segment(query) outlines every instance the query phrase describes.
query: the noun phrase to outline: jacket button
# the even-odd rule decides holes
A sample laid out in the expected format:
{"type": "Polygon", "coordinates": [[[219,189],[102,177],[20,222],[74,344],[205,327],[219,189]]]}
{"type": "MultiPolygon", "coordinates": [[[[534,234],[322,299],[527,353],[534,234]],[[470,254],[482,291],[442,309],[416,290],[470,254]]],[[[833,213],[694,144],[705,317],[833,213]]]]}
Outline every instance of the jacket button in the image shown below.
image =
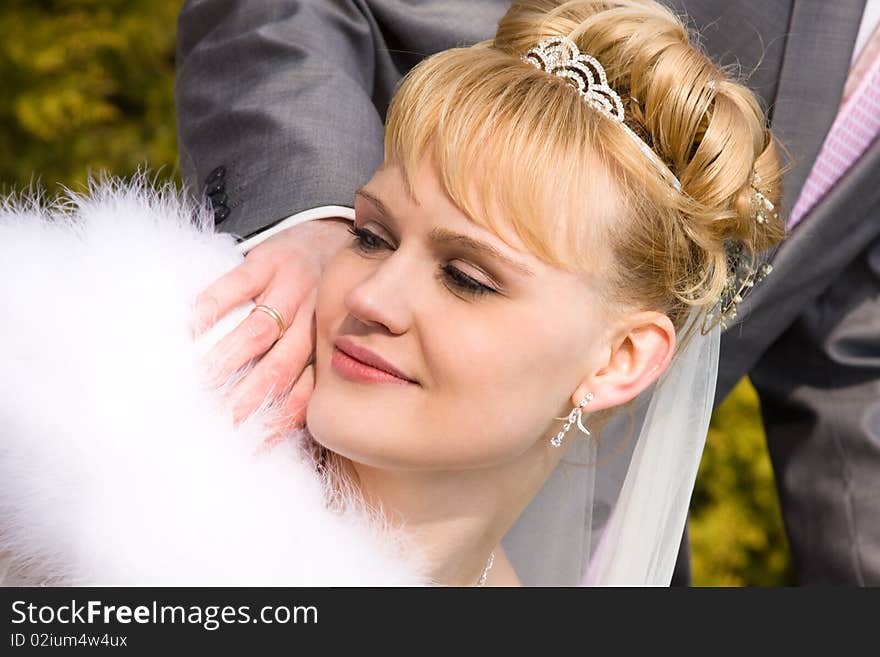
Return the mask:
{"type": "Polygon", "coordinates": [[[214,216],[215,224],[221,223],[228,217],[230,213],[230,209],[225,205],[219,205],[215,207],[214,212],[214,216]]]}
{"type": "Polygon", "coordinates": [[[222,179],[214,182],[207,185],[206,189],[206,193],[208,196],[212,196],[220,192],[224,191],[225,185],[225,181],[222,179]]]}
{"type": "Polygon", "coordinates": [[[228,196],[223,190],[219,190],[213,193],[209,193],[209,197],[213,206],[215,207],[225,206],[228,200],[228,196]]]}
{"type": "Polygon", "coordinates": [[[214,183],[220,181],[224,178],[226,171],[226,167],[221,165],[217,167],[211,172],[206,180],[206,185],[210,186],[214,183]]]}

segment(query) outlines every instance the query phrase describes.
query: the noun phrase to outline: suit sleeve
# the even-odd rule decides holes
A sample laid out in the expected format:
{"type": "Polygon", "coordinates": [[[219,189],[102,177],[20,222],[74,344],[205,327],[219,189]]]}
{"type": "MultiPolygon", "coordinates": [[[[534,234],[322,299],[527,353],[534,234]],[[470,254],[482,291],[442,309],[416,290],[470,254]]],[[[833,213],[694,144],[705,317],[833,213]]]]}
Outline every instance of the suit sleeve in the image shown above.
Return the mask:
{"type": "Polygon", "coordinates": [[[187,191],[199,198],[206,193],[214,209],[216,228],[245,238],[309,209],[330,206],[351,206],[353,190],[369,178],[382,161],[383,121],[373,101],[377,29],[366,5],[356,0],[294,0],[250,2],[243,0],[189,0],[178,17],[177,70],[175,93],[181,171],[187,191]]]}

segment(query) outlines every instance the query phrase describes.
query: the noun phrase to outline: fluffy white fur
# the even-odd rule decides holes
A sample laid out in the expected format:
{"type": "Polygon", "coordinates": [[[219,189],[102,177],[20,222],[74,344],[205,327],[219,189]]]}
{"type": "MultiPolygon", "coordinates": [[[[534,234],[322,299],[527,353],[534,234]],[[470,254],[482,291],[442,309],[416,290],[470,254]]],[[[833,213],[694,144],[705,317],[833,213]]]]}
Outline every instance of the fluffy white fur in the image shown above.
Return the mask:
{"type": "Polygon", "coordinates": [[[155,190],[141,178],[132,183],[104,182],[49,208],[32,199],[7,202],[0,211],[0,282],[0,524],[0,581],[7,583],[97,585],[409,585],[426,583],[421,559],[402,534],[353,510],[342,514],[326,508],[323,486],[301,446],[302,433],[264,453],[255,451],[269,433],[266,424],[272,410],[264,409],[236,428],[219,392],[203,385],[198,357],[249,312],[241,307],[197,342],[188,332],[192,301],[205,286],[242,260],[231,237],[213,233],[206,211],[183,204],[173,189],[155,190]]]}

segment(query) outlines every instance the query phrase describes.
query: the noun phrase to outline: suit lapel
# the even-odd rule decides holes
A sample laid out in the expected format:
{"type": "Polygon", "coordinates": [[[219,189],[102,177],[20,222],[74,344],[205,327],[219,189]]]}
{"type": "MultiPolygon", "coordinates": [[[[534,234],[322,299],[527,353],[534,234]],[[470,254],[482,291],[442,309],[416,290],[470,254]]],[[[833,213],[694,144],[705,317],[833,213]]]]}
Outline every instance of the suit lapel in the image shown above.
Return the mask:
{"type": "MultiPolygon", "coordinates": [[[[880,167],[880,140],[875,139],[867,151],[801,221],[773,256],[774,272],[741,304],[738,321],[726,332],[722,341],[723,358],[719,378],[717,399],[723,398],[741,376],[748,372],[765,350],[798,316],[806,304],[817,296],[831,280],[880,230],[880,226],[864,220],[880,203],[880,187],[877,183],[877,172],[880,167]]],[[[852,50],[861,20],[864,1],[826,2],[819,0],[794,0],[776,99],[772,109],[772,128],[789,151],[793,163],[784,180],[783,217],[787,218],[800,192],[835,117],[848,73],[852,50]]]]}
{"type": "Polygon", "coordinates": [[[880,169],[880,138],[876,138],[868,150],[799,224],[773,260],[774,270],[740,306],[739,320],[724,333],[716,400],[723,399],[741,377],[753,367],[767,348],[783,333],[800,314],[806,305],[818,296],[860,252],[880,234],[880,185],[877,180],[880,169]]]}
{"type": "Polygon", "coordinates": [[[789,151],[794,165],[785,177],[783,206],[785,217],[789,214],[836,115],[849,69],[851,55],[862,16],[865,0],[846,0],[831,2],[823,0],[794,0],[786,42],[777,94],[772,110],[771,119],[774,131],[789,151]]]}

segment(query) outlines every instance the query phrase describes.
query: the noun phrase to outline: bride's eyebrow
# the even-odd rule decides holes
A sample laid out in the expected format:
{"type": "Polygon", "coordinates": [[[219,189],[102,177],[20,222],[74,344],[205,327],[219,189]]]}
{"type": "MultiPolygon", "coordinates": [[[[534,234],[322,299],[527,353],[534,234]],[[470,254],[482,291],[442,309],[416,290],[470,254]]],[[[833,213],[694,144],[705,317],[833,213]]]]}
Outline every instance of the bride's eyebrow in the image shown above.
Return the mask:
{"type": "MultiPolygon", "coordinates": [[[[478,254],[482,254],[495,259],[527,276],[535,276],[534,271],[524,264],[509,257],[492,245],[462,234],[457,233],[438,227],[430,230],[429,237],[432,241],[441,244],[452,244],[478,254]]],[[[360,196],[374,205],[381,214],[398,223],[394,216],[380,199],[362,187],[355,191],[355,196],[360,196]]]]}

